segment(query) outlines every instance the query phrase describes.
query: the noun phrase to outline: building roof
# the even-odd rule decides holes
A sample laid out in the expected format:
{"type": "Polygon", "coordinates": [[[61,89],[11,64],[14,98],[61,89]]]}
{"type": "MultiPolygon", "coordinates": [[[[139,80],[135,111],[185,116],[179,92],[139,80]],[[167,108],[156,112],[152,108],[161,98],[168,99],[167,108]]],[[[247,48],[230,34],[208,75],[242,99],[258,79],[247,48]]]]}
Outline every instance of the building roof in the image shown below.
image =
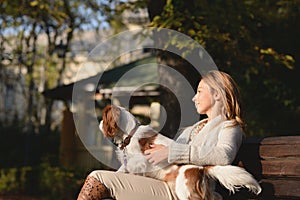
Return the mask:
{"type": "Polygon", "coordinates": [[[151,90],[152,92],[157,90],[157,85],[154,84],[159,82],[158,81],[157,62],[155,57],[152,56],[129,63],[130,64],[121,65],[91,77],[66,85],[59,86],[50,90],[46,90],[42,93],[45,97],[54,99],[59,100],[71,100],[73,91],[74,85],[77,84],[83,89],[91,84],[99,83],[93,86],[99,88],[95,91],[111,92],[111,88],[116,87],[122,94],[128,90],[133,87],[138,87],[145,83],[149,83],[148,87],[140,88],[140,91],[136,91],[136,93],[139,93],[147,88],[149,88],[145,90],[151,90]],[[149,87],[150,84],[153,87],[149,87]]]}

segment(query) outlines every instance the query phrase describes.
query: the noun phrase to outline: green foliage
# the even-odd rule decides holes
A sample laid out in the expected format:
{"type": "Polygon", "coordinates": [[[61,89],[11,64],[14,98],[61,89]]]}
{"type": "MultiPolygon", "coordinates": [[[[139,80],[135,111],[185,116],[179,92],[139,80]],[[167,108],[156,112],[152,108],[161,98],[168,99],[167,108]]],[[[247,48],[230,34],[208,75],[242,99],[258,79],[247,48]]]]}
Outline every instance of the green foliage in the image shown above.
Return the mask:
{"type": "MultiPolygon", "coordinates": [[[[252,136],[285,135],[297,135],[299,130],[296,124],[300,117],[299,97],[300,95],[297,80],[300,75],[299,62],[299,44],[298,40],[299,32],[297,19],[299,19],[300,5],[298,1],[273,0],[267,1],[250,0],[248,1],[223,1],[215,0],[211,1],[197,0],[189,1],[171,0],[167,0],[162,13],[159,13],[152,19],[151,26],[176,30],[189,36],[200,43],[211,55],[219,69],[227,72],[232,75],[240,87],[244,102],[244,108],[246,115],[247,131],[247,135],[252,136]]],[[[179,47],[188,45],[179,43],[179,47]]]]}
{"type": "Polygon", "coordinates": [[[75,199],[78,192],[85,177],[82,177],[82,172],[80,177],[79,173],[80,169],[75,171],[73,170],[50,166],[48,163],[42,163],[40,170],[40,178],[39,176],[40,184],[39,182],[40,188],[40,194],[43,194],[44,199],[75,199]]]}
{"type": "MultiPolygon", "coordinates": [[[[93,169],[84,169],[75,167],[65,168],[60,166],[59,157],[59,132],[56,131],[48,133],[41,130],[41,134],[37,135],[33,135],[22,132],[22,125],[17,123],[13,126],[0,126],[1,139],[0,142],[0,194],[5,195],[23,195],[36,196],[40,199],[58,199],[70,200],[75,198],[79,191],[87,174],[88,171],[93,169]]],[[[99,164],[99,169],[106,169],[104,165],[99,164]]]]}
{"type": "Polygon", "coordinates": [[[0,169],[0,194],[16,194],[25,193],[30,194],[35,193],[36,188],[32,188],[32,184],[36,182],[37,181],[33,181],[36,177],[31,175],[36,174],[37,174],[37,171],[32,167],[22,167],[20,168],[6,168],[0,169]]]}
{"type": "Polygon", "coordinates": [[[39,199],[53,199],[62,200],[75,199],[82,185],[85,178],[82,175],[82,171],[78,169],[67,169],[59,167],[51,166],[49,163],[45,162],[40,165],[36,167],[30,167],[12,168],[0,169],[0,194],[9,195],[7,194],[21,195],[29,195],[39,197],[39,199]]]}
{"type": "Polygon", "coordinates": [[[16,179],[17,170],[16,168],[12,168],[12,169],[5,170],[1,170],[0,173],[0,189],[1,193],[6,193],[11,192],[16,190],[19,186],[16,179]]]}

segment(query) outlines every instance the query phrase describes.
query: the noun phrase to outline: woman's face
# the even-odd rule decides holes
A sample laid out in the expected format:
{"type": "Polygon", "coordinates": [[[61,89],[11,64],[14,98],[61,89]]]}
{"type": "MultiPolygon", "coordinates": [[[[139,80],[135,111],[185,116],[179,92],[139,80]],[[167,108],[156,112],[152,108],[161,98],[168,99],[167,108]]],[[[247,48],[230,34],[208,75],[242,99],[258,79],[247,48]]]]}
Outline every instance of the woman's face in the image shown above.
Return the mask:
{"type": "Polygon", "coordinates": [[[197,89],[197,93],[195,95],[192,100],[194,101],[196,109],[199,114],[209,114],[213,105],[214,101],[210,92],[208,85],[202,80],[201,80],[199,84],[197,89]]]}

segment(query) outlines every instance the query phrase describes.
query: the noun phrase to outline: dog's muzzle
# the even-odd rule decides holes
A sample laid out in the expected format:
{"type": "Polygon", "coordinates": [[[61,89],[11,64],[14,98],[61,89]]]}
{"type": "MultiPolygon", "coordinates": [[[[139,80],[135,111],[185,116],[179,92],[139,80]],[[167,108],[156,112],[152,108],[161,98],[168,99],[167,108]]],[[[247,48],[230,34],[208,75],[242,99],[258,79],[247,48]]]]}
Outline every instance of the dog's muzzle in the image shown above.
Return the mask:
{"type": "Polygon", "coordinates": [[[113,139],[115,138],[110,138],[111,143],[117,147],[119,147],[120,144],[116,143],[117,142],[113,139]]]}

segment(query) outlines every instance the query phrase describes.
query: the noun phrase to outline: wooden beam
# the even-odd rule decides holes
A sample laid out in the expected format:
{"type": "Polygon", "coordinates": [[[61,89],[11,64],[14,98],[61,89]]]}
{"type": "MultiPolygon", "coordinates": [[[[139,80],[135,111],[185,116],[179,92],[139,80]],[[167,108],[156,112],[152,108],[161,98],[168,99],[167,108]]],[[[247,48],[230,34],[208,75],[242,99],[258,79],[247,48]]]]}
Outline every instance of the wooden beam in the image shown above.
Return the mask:
{"type": "Polygon", "coordinates": [[[268,176],[285,177],[287,176],[292,177],[299,177],[300,179],[300,159],[294,160],[280,159],[276,159],[274,160],[263,160],[261,161],[262,171],[262,175],[266,177],[268,176]]]}
{"type": "Polygon", "coordinates": [[[266,199],[273,199],[274,197],[275,196],[279,198],[281,197],[283,199],[299,199],[300,197],[300,180],[296,180],[290,179],[292,180],[284,179],[279,179],[275,180],[269,179],[262,179],[260,182],[260,183],[262,187],[262,193],[258,196],[263,196],[265,200],[266,199]]]}

